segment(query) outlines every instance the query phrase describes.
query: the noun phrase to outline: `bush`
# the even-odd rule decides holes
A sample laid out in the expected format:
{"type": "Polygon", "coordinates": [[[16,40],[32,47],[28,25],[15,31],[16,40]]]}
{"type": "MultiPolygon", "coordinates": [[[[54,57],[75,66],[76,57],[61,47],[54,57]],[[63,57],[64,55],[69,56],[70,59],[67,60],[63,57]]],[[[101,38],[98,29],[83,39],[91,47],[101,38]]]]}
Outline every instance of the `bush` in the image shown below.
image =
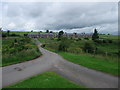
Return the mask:
{"type": "Polygon", "coordinates": [[[24,34],[25,37],[29,35],[28,34],[24,34]]]}
{"type": "Polygon", "coordinates": [[[83,40],[80,38],[78,38],[78,40],[83,40]]]}
{"type": "Polygon", "coordinates": [[[89,40],[89,38],[84,38],[85,40],[89,40]]]}
{"type": "Polygon", "coordinates": [[[119,58],[120,56],[120,49],[117,54],[118,54],[119,58]]]}
{"type": "Polygon", "coordinates": [[[94,42],[102,44],[100,43],[104,43],[100,40],[94,40],[94,42]]]}
{"type": "Polygon", "coordinates": [[[15,39],[14,41],[16,44],[17,40],[17,39],[15,39]]]}
{"type": "Polygon", "coordinates": [[[16,37],[17,36],[21,36],[17,34],[11,34],[8,36],[16,37]]]}
{"type": "Polygon", "coordinates": [[[86,42],[83,48],[84,51],[88,53],[93,53],[93,50],[95,50],[95,48],[93,44],[86,42]]]}
{"type": "Polygon", "coordinates": [[[70,39],[72,40],[74,38],[71,37],[70,39]]]}
{"type": "Polygon", "coordinates": [[[54,40],[54,38],[50,38],[50,40],[54,40]]]}
{"type": "Polygon", "coordinates": [[[112,40],[108,40],[109,44],[110,43],[114,42],[112,40]]]}
{"type": "Polygon", "coordinates": [[[107,43],[107,40],[103,40],[103,43],[107,43]]]}
{"type": "Polygon", "coordinates": [[[79,39],[76,39],[76,41],[79,41],[79,39]]]}
{"type": "Polygon", "coordinates": [[[79,38],[77,39],[75,40],[77,41],[81,40],[83,39],[79,38]]]}
{"type": "Polygon", "coordinates": [[[47,44],[42,44],[41,46],[43,49],[46,45],[47,44]]]}
{"type": "Polygon", "coordinates": [[[68,49],[70,44],[69,40],[65,37],[63,38],[62,38],[60,43],[58,47],[58,50],[61,51],[67,51],[67,49],[68,49]]]}
{"type": "Polygon", "coordinates": [[[2,33],[2,37],[7,37],[7,34],[6,33],[2,33]]]}

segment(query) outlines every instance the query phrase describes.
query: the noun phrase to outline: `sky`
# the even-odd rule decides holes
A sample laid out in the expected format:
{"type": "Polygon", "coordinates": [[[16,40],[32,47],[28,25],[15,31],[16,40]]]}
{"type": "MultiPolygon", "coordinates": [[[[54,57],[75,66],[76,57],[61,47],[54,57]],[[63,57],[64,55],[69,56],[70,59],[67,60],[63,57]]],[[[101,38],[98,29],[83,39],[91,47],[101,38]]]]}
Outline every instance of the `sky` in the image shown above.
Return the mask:
{"type": "Polygon", "coordinates": [[[36,31],[40,31],[51,30],[56,32],[62,30],[66,32],[73,33],[73,32],[80,33],[84,33],[82,32],[88,33],[92,33],[95,28],[100,32],[98,33],[103,33],[108,34],[106,33],[114,34],[118,34],[118,3],[116,2],[2,2],[2,4],[0,4],[2,10],[0,10],[0,22],[0,28],[1,26],[3,30],[23,31],[32,31],[30,30],[36,31]]]}

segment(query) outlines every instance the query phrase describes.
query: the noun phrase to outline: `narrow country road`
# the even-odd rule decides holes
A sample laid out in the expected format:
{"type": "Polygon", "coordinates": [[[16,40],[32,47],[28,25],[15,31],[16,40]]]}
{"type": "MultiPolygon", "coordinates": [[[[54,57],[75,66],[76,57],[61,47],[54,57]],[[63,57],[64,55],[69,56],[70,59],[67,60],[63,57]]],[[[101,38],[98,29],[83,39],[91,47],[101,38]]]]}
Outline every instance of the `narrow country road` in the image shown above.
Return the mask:
{"type": "Polygon", "coordinates": [[[35,41],[43,55],[40,57],[36,59],[29,61],[24,62],[19,64],[9,65],[11,66],[2,67],[2,87],[0,87],[0,88],[5,87],[9,85],[13,84],[17,82],[25,79],[40,73],[49,71],[51,72],[55,72],[68,79],[80,85],[83,85],[89,88],[118,88],[118,77],[117,77],[110,75],[97,71],[75,64],[63,59],[62,57],[54,53],[42,48],[40,48],[40,43],[36,38],[35,41]]]}

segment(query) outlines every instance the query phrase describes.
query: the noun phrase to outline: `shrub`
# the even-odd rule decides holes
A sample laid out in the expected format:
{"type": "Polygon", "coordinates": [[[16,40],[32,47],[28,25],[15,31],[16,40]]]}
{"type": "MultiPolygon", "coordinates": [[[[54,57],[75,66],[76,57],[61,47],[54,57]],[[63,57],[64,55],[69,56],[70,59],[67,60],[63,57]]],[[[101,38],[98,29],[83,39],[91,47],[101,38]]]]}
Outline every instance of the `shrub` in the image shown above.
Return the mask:
{"type": "Polygon", "coordinates": [[[100,40],[94,40],[94,42],[99,43],[104,43],[100,40]]]}
{"type": "Polygon", "coordinates": [[[103,43],[107,43],[107,40],[103,40],[103,43]]]}
{"type": "Polygon", "coordinates": [[[76,41],[79,41],[79,39],[76,39],[76,41]]]}
{"type": "Polygon", "coordinates": [[[28,34],[24,34],[25,37],[29,35],[28,34]]]}
{"type": "Polygon", "coordinates": [[[109,43],[112,43],[112,40],[108,40],[109,43]]]}
{"type": "Polygon", "coordinates": [[[47,44],[42,44],[41,46],[43,49],[46,45],[47,44]]]}
{"type": "Polygon", "coordinates": [[[78,40],[83,40],[80,38],[78,38],[78,40]]]}
{"type": "Polygon", "coordinates": [[[118,54],[119,58],[120,56],[120,49],[117,54],[118,54]]]}
{"type": "Polygon", "coordinates": [[[86,42],[84,45],[83,49],[84,51],[89,53],[93,53],[93,50],[95,50],[95,48],[93,44],[86,42]]]}
{"type": "Polygon", "coordinates": [[[14,42],[16,43],[17,41],[15,38],[14,42]]]}
{"type": "Polygon", "coordinates": [[[16,34],[11,34],[9,35],[14,37],[15,36],[20,36],[16,34]]]}
{"type": "Polygon", "coordinates": [[[50,40],[54,40],[54,38],[50,38],[50,40]]]}
{"type": "Polygon", "coordinates": [[[61,40],[60,45],[59,43],[58,50],[61,51],[67,51],[67,49],[68,49],[70,44],[69,40],[65,37],[64,36],[61,40]]]}
{"type": "Polygon", "coordinates": [[[6,33],[2,33],[2,37],[7,37],[7,34],[6,33]]]}
{"type": "Polygon", "coordinates": [[[74,38],[70,37],[71,40],[74,38]]]}
{"type": "Polygon", "coordinates": [[[89,38],[84,38],[85,40],[89,40],[89,38]]]}

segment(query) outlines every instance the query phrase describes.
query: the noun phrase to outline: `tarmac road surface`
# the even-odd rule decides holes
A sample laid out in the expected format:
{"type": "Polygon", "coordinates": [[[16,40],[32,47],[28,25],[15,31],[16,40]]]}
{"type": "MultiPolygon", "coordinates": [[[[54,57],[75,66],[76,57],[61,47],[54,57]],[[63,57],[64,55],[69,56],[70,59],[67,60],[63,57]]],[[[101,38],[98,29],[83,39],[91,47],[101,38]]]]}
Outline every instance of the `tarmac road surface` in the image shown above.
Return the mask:
{"type": "Polygon", "coordinates": [[[35,38],[34,42],[38,45],[39,49],[42,53],[43,55],[40,57],[36,59],[29,61],[28,61],[21,63],[8,66],[2,67],[0,69],[2,68],[2,87],[0,87],[0,88],[8,86],[20,81],[28,78],[40,73],[47,72],[47,71],[51,72],[55,72],[64,77],[76,83],[76,84],[83,85],[89,88],[118,88],[118,77],[113,76],[105,73],[100,72],[95,70],[89,69],[85,67],[75,64],[64,59],[62,57],[55,53],[49,51],[40,47],[41,43],[36,39],[35,38]]]}

